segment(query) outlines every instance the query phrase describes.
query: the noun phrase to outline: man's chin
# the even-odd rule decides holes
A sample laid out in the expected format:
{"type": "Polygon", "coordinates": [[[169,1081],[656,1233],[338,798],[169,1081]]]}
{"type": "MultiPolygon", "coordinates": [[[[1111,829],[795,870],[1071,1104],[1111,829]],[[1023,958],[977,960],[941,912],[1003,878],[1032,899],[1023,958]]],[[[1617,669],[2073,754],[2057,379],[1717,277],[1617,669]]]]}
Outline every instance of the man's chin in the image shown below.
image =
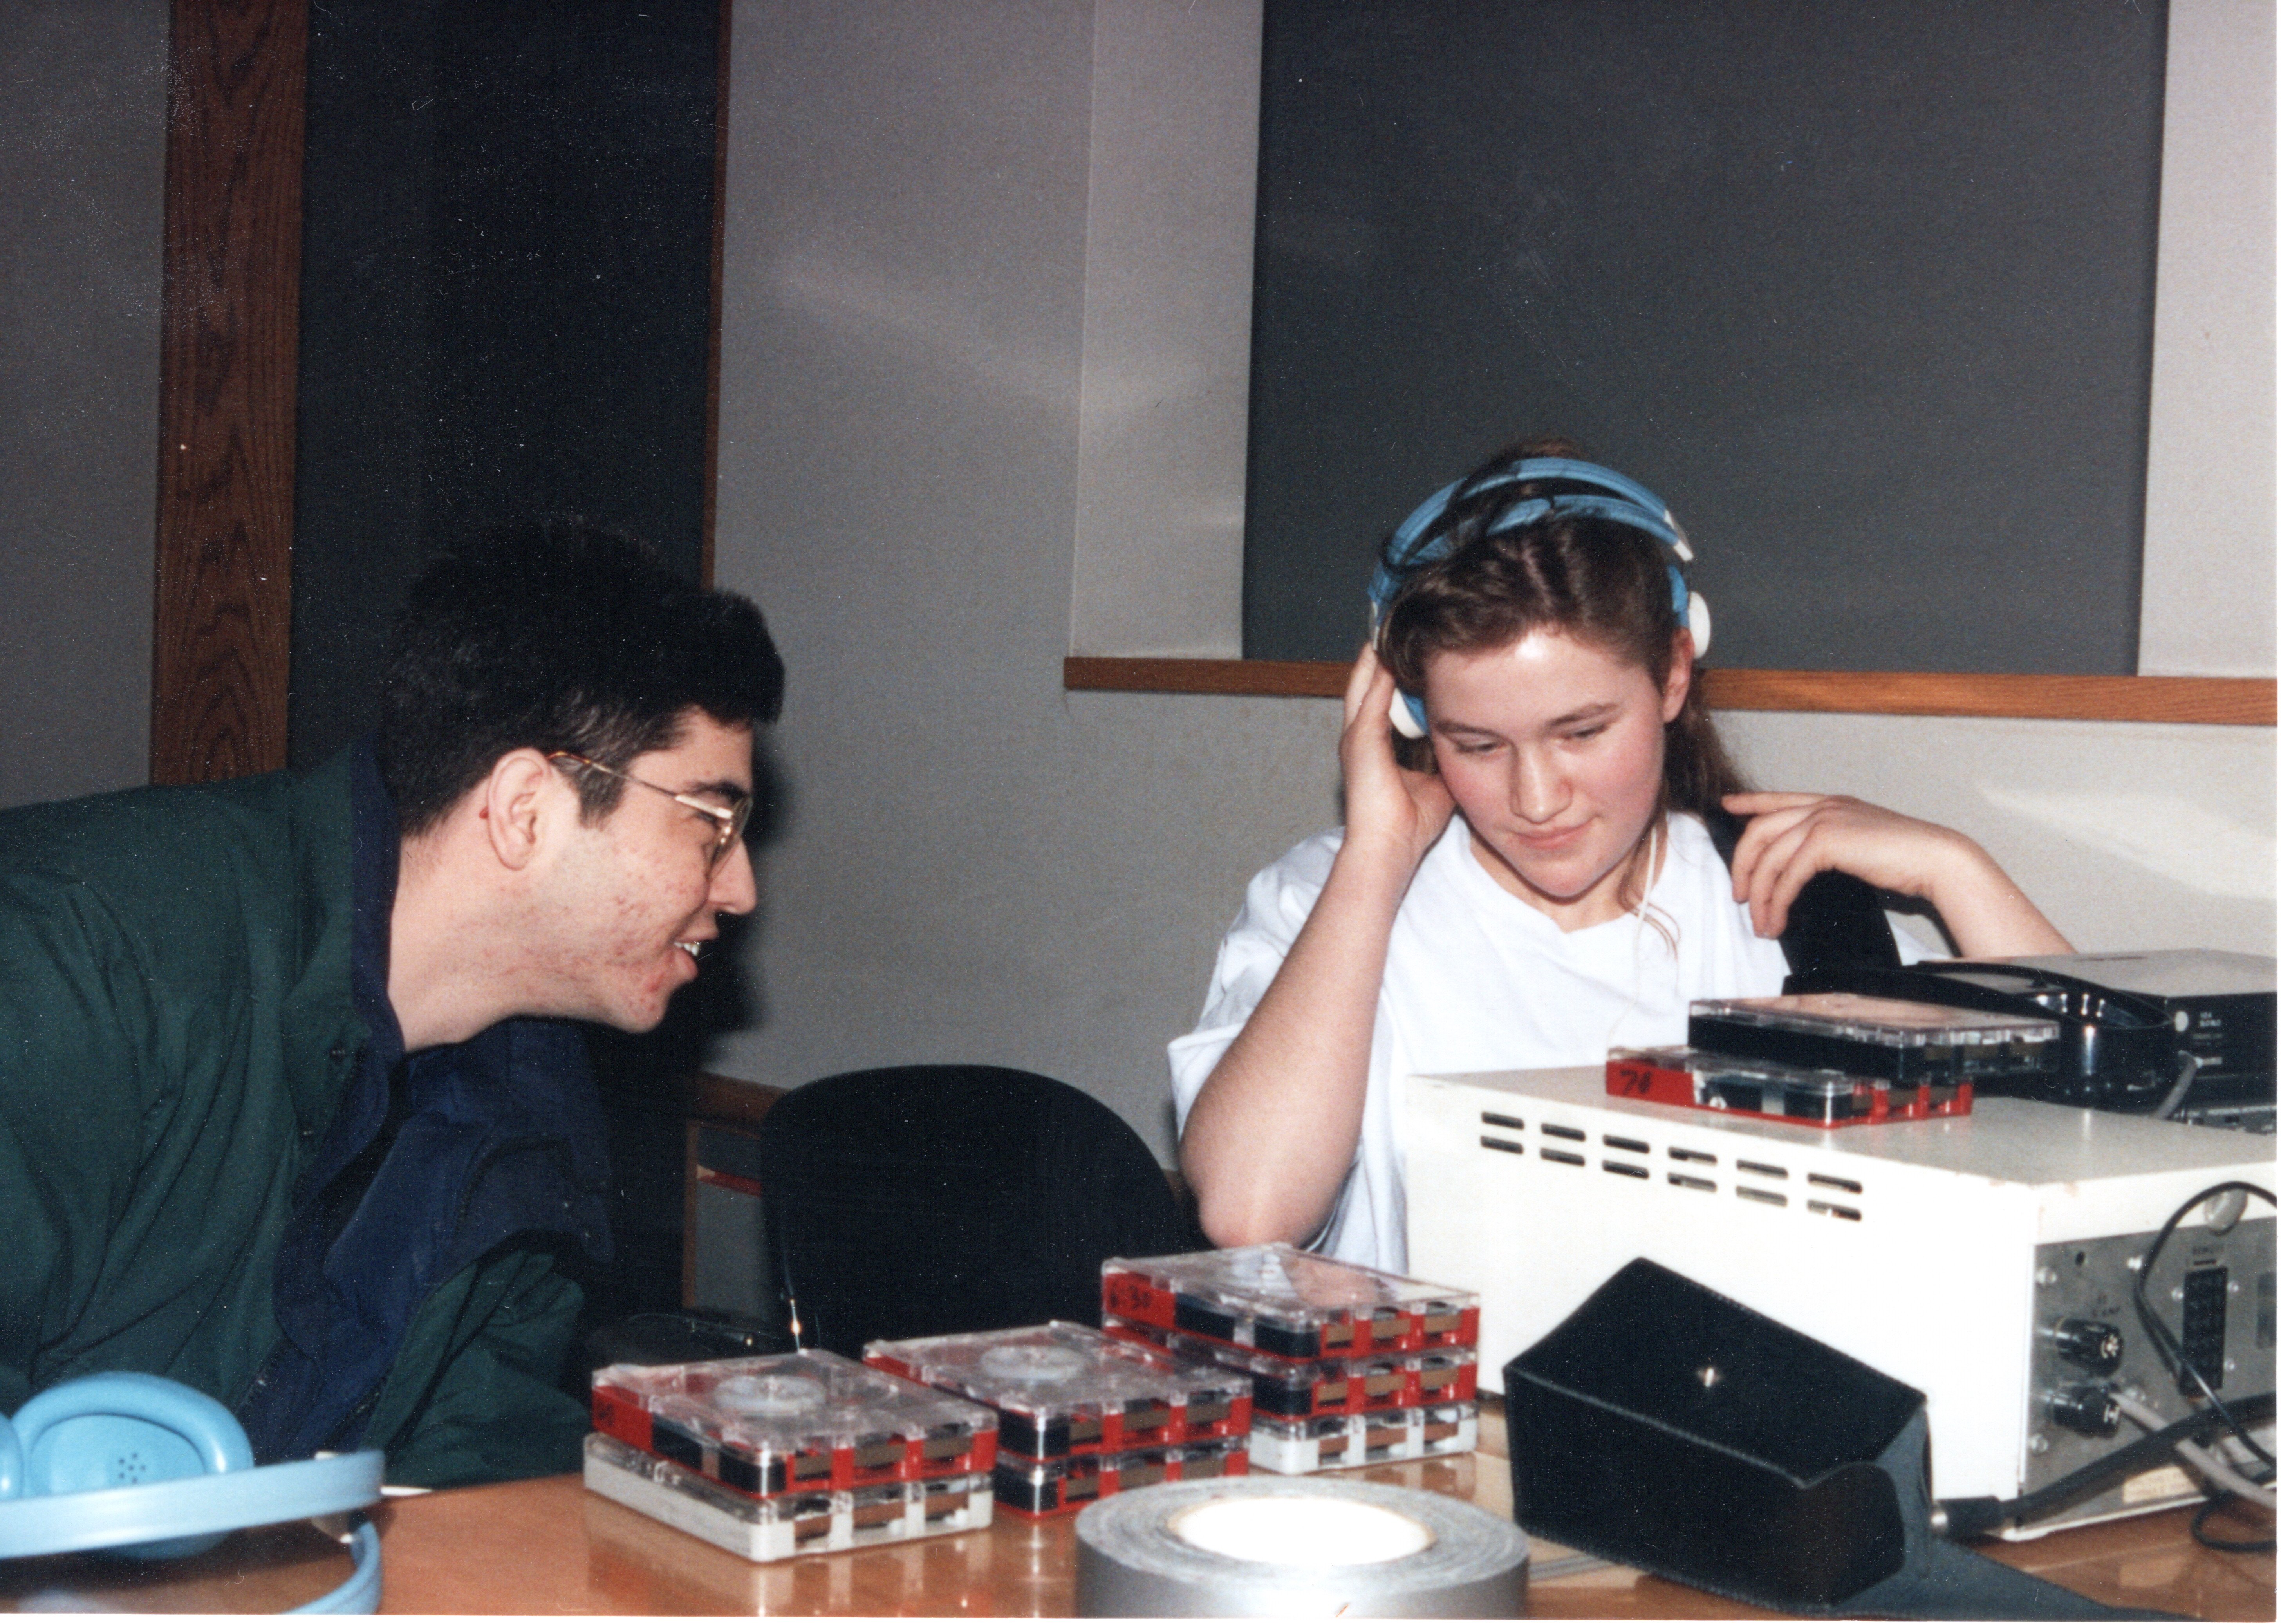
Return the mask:
{"type": "Polygon", "coordinates": [[[656,1030],[663,1022],[670,1004],[671,990],[664,990],[643,1000],[617,1003],[588,1014],[584,1017],[597,1024],[630,1035],[641,1035],[656,1030]]]}

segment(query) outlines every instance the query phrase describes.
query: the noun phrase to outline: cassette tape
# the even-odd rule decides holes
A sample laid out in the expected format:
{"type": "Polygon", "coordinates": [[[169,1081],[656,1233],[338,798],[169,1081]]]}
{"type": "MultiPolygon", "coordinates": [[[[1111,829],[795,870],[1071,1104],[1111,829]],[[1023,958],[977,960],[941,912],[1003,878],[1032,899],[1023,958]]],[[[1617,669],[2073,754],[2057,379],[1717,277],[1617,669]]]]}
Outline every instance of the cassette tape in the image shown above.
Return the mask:
{"type": "Polygon", "coordinates": [[[1107,1455],[1073,1456],[1040,1462],[1001,1454],[994,1475],[994,1492],[1002,1512],[1028,1520],[1048,1518],[1080,1510],[1085,1505],[1118,1491],[1157,1483],[1248,1474],[1249,1436],[1107,1455]]]}
{"type": "Polygon", "coordinates": [[[1473,1399],[1477,1395],[1477,1362],[1473,1349],[1448,1348],[1314,1363],[1295,1362],[1111,1318],[1107,1328],[1111,1335],[1138,1341],[1186,1358],[1214,1358],[1231,1371],[1242,1371],[1251,1382],[1253,1413],[1258,1419],[1294,1420],[1473,1399]]]}
{"type": "Polygon", "coordinates": [[[586,1437],[583,1480],[590,1490],[756,1563],[988,1527],[995,1499],[988,1472],[756,1498],[730,1489],[674,1462],[598,1432],[586,1437]]]}
{"type": "Polygon", "coordinates": [[[1970,1113],[1974,1086],[1968,1081],[1897,1086],[1887,1081],[1682,1048],[1612,1050],[1606,1066],[1606,1091],[1612,1095],[1813,1126],[1832,1127],[1970,1113]]]}
{"type": "Polygon", "coordinates": [[[1313,1255],[1280,1242],[1143,1260],[1108,1259],[1102,1264],[1105,1316],[1285,1359],[1310,1362],[1446,1347],[1473,1347],[1479,1340],[1479,1295],[1313,1255]]]}
{"type": "Polygon", "coordinates": [[[1281,1474],[1295,1474],[1471,1451],[1478,1440],[1478,1404],[1471,1402],[1298,1421],[1256,1419],[1250,1441],[1251,1465],[1281,1474]]]}
{"type": "Polygon", "coordinates": [[[1771,1061],[1811,1070],[1829,1070],[1911,1088],[1921,1084],[1955,1087],[1976,1081],[2042,1075],[2054,1063],[2060,1033],[2058,1023],[2046,1017],[2010,1016],[1846,993],[1819,993],[1756,998],[1696,1001],[1690,1007],[1688,1047],[1723,1056],[1771,1061]]]}
{"type": "Polygon", "coordinates": [[[1245,1435],[1252,1423],[1249,1380],[1202,1358],[1186,1359],[1077,1324],[1056,1321],[1040,1326],[868,1344],[864,1361],[871,1366],[990,1405],[999,1412],[999,1450],[1034,1459],[1119,1451],[1245,1435]]]}
{"type": "Polygon", "coordinates": [[[828,1352],[817,1351],[662,1366],[611,1365],[594,1373],[592,1410],[596,1430],[743,1495],[757,1497],[845,1490],[882,1484],[988,1473],[995,1463],[997,1412],[828,1352]]]}

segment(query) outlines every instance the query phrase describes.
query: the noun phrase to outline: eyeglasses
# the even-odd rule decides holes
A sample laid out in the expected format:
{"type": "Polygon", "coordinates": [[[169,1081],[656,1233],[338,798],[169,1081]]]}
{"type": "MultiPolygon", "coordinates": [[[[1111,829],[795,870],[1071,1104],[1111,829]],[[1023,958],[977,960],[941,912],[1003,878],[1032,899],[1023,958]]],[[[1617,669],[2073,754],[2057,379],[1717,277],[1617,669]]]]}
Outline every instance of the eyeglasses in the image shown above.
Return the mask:
{"type": "Polygon", "coordinates": [[[709,856],[709,867],[716,868],[741,837],[754,807],[754,797],[748,794],[738,797],[725,808],[685,793],[677,792],[570,752],[553,752],[548,756],[549,761],[569,762],[658,793],[714,821],[717,826],[715,842],[709,856]]]}

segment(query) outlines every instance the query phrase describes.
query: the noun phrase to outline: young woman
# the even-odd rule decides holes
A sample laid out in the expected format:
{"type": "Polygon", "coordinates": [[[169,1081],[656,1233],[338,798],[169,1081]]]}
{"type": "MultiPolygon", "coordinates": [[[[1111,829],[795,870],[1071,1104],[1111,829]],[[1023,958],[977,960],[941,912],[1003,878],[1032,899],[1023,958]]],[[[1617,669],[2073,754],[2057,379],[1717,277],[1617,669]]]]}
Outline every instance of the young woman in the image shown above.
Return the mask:
{"type": "Polygon", "coordinates": [[[1802,885],[1831,868],[1929,902],[1966,957],[2068,951],[2068,944],[1979,846],[1957,832],[1836,795],[1744,793],[1695,684],[1697,653],[1681,535],[1654,497],[1559,439],[1522,442],[1427,501],[1389,541],[1372,594],[1380,618],[1349,681],[1341,746],[1347,824],[1296,847],[1256,877],[1221,949],[1199,1029],[1170,1046],[1183,1164],[1208,1233],[1221,1246],[1282,1239],[1384,1269],[1405,1266],[1397,1082],[1407,1074],[1594,1063],[1612,1047],[1682,1043],[1691,1000],[1776,993],[1788,967],[1777,941],[1802,885]],[[1748,819],[1728,867],[1702,822],[1721,810],[1748,819]],[[1397,738],[1397,715],[1412,716],[1423,739],[1397,738]]]}

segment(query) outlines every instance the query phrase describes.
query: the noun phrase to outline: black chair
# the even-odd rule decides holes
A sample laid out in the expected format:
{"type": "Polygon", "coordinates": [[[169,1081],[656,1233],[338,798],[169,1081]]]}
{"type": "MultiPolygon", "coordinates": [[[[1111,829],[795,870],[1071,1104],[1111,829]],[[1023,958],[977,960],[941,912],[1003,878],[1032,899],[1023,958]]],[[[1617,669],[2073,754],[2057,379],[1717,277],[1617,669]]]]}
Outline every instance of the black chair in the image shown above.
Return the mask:
{"type": "Polygon", "coordinates": [[[866,1342],[1036,1324],[1053,1318],[1099,1324],[1099,1264],[1106,1256],[1155,1257],[1210,1245],[1177,1203],[1164,1174],[1137,1134],[1109,1108],[1071,1087],[1032,1073],[981,1065],[922,1065],[838,1074],[796,1089],[774,1104],[760,1126],[760,1174],[771,1265],[803,1343],[859,1357],[866,1342]]]}

